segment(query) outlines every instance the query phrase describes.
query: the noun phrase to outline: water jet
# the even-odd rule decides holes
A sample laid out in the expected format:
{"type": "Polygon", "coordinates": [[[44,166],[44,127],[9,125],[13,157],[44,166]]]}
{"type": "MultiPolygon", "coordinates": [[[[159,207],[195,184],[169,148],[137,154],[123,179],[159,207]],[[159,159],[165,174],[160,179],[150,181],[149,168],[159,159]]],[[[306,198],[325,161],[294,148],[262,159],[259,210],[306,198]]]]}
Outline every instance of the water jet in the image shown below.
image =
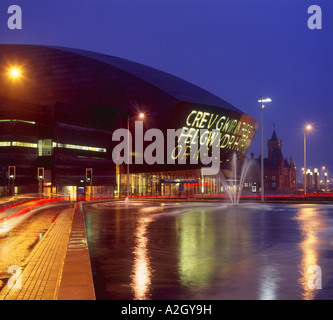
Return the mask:
{"type": "Polygon", "coordinates": [[[224,188],[228,194],[230,199],[233,206],[238,206],[246,175],[251,165],[251,161],[247,159],[244,160],[242,167],[238,185],[237,184],[237,155],[235,152],[232,156],[231,161],[231,172],[233,176],[233,180],[231,185],[228,183],[225,177],[221,171],[219,174],[221,181],[224,188]]]}

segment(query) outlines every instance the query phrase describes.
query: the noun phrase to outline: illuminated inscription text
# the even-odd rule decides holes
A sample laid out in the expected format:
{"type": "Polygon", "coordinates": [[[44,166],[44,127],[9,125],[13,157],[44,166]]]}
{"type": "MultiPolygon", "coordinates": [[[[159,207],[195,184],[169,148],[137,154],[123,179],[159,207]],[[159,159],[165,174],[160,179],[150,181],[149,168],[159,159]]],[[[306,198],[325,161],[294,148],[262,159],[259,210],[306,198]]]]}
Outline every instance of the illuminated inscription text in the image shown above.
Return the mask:
{"type": "Polygon", "coordinates": [[[198,149],[197,159],[201,147],[204,146],[211,148],[213,144],[217,142],[216,139],[218,139],[218,144],[221,149],[228,149],[238,152],[245,153],[249,146],[256,132],[256,130],[251,124],[228,117],[224,115],[207,112],[192,110],[188,115],[186,119],[186,126],[183,127],[178,140],[178,144],[172,152],[172,157],[176,159],[181,155],[184,156],[189,155],[191,148],[197,147],[198,149]],[[184,152],[184,145],[186,145],[186,152],[184,152]],[[201,133],[199,138],[200,131],[201,133]]]}
{"type": "MultiPolygon", "coordinates": [[[[254,136],[256,129],[250,124],[244,121],[218,114],[194,110],[189,113],[184,121],[186,125],[179,129],[167,129],[166,146],[166,159],[165,156],[165,138],[163,132],[158,129],[150,129],[143,133],[143,121],[135,121],[135,155],[134,159],[136,164],[141,164],[145,163],[150,165],[167,163],[168,164],[186,164],[188,159],[191,164],[196,165],[200,163],[205,166],[211,166],[202,168],[203,175],[214,175],[219,172],[221,161],[221,149],[227,149],[244,156],[254,136]],[[151,142],[144,150],[142,141],[151,142]]],[[[112,136],[112,141],[121,141],[113,150],[112,155],[113,161],[117,164],[127,163],[132,165],[132,133],[125,129],[117,129],[112,136]]]]}

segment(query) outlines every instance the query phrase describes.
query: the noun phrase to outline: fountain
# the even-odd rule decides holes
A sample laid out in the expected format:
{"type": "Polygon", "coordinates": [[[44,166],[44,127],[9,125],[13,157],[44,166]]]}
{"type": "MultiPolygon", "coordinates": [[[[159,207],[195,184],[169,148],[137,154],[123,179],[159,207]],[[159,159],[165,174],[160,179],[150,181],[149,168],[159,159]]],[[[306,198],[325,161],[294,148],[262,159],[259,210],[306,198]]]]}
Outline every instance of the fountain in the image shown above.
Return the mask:
{"type": "Polygon", "coordinates": [[[234,179],[233,183],[232,185],[228,184],[228,183],[222,172],[218,173],[221,180],[223,186],[226,190],[230,198],[232,206],[236,206],[238,205],[240,200],[240,196],[242,191],[246,175],[251,165],[251,161],[247,159],[244,161],[241,172],[239,182],[237,187],[237,156],[235,152],[232,156],[231,163],[231,171],[233,175],[234,179]]]}
{"type": "Polygon", "coordinates": [[[130,203],[129,197],[126,197],[125,200],[125,204],[127,207],[130,203]]]}

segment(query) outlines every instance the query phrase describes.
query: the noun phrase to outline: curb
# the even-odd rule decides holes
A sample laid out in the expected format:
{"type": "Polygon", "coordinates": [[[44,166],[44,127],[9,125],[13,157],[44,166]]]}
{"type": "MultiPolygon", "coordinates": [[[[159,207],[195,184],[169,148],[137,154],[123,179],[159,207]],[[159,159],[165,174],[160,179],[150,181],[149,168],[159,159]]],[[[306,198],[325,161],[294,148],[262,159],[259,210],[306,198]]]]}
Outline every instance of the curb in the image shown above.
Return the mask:
{"type": "Polygon", "coordinates": [[[75,204],[72,225],[69,238],[66,255],[64,260],[59,282],[59,285],[55,294],[55,300],[96,300],[89,253],[88,246],[85,219],[82,207],[82,203],[75,204]]]}

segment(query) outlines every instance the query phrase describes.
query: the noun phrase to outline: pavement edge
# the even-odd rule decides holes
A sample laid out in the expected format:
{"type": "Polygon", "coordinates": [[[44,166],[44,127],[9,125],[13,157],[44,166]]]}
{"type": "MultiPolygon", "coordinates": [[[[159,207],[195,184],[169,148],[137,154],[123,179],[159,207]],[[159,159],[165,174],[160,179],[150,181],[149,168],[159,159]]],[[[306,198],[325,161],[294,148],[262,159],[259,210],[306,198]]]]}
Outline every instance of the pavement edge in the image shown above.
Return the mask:
{"type": "Polygon", "coordinates": [[[75,204],[73,215],[73,219],[65,258],[59,281],[59,285],[55,293],[54,300],[96,300],[89,253],[85,219],[84,213],[81,202],[75,204]]]}

